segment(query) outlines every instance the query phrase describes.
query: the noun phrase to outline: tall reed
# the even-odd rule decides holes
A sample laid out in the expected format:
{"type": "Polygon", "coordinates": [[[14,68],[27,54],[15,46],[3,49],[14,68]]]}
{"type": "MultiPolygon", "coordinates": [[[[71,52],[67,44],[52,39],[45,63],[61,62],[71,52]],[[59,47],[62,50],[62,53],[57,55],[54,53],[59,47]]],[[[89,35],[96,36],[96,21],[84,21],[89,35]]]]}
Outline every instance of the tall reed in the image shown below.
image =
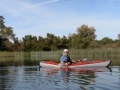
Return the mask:
{"type": "MultiPolygon", "coordinates": [[[[113,49],[109,48],[107,49],[69,49],[69,52],[71,59],[76,60],[80,60],[86,58],[88,58],[90,60],[98,59],[102,59],[107,60],[105,59],[115,60],[116,58],[120,58],[120,48],[113,49]]],[[[15,61],[17,59],[24,59],[26,57],[31,59],[32,60],[43,60],[50,59],[55,61],[59,61],[59,59],[63,51],[64,50],[60,50],[56,51],[46,51],[30,52],[26,52],[22,51],[18,52],[0,52],[0,61],[1,59],[1,58],[14,57],[15,61]]]]}
{"type": "MultiPolygon", "coordinates": [[[[117,49],[111,49],[107,48],[109,49],[70,49],[69,52],[71,59],[78,60],[84,59],[85,58],[89,58],[87,59],[92,60],[98,59],[101,60],[99,59],[104,60],[109,60],[107,59],[112,60],[114,60],[116,58],[120,58],[120,49],[119,48],[117,49]]],[[[48,59],[54,60],[57,61],[59,60],[60,56],[61,55],[63,51],[61,50],[57,51],[48,51],[50,52],[47,51],[33,52],[30,53],[31,59],[43,60],[48,59]]]]}

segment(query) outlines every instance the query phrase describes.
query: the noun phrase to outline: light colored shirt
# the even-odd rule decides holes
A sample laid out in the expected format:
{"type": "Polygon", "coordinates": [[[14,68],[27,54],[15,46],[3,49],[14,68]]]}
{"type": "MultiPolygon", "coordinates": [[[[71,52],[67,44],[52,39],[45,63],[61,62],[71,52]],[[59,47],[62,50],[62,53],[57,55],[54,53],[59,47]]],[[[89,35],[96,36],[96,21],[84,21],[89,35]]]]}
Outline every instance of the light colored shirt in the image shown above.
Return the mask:
{"type": "Polygon", "coordinates": [[[64,55],[63,54],[60,58],[60,62],[65,62],[63,61],[67,60],[67,57],[64,55]]]}

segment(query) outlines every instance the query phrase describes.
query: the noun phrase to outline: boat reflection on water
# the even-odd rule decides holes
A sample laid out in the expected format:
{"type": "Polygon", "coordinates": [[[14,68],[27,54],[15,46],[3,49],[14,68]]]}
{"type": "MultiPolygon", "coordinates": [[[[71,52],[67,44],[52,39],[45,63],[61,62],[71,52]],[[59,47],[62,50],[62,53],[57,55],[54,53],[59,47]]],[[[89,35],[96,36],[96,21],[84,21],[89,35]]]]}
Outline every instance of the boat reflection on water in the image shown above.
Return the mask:
{"type": "Polygon", "coordinates": [[[102,72],[112,72],[110,68],[108,67],[92,67],[78,68],[44,68],[40,67],[39,69],[40,71],[45,73],[48,74],[52,74],[62,71],[68,72],[72,72],[81,74],[85,74],[86,72],[86,74],[89,73],[102,72]]]}
{"type": "MultiPolygon", "coordinates": [[[[71,87],[71,86],[68,86],[71,85],[77,85],[79,86],[84,85],[95,85],[96,79],[98,76],[97,77],[96,73],[103,73],[103,75],[106,74],[102,72],[111,72],[111,69],[108,67],[91,67],[87,68],[89,67],[85,68],[42,68],[42,67],[38,70],[40,70],[40,76],[41,74],[43,79],[44,78],[43,82],[44,81],[48,83],[50,82],[51,84],[51,82],[54,83],[59,83],[57,84],[62,83],[59,85],[62,85],[67,88],[71,87]]],[[[73,88],[76,88],[77,86],[72,86],[73,88]]]]}

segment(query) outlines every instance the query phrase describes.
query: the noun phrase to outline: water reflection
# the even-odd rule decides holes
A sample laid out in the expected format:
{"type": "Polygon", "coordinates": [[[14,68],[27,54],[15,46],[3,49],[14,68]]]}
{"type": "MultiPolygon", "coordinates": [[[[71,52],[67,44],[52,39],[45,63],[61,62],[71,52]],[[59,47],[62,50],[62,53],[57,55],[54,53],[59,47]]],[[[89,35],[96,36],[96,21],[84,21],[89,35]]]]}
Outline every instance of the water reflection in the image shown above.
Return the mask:
{"type": "Polygon", "coordinates": [[[8,58],[9,57],[5,58],[0,58],[0,67],[7,66],[24,66],[22,65],[29,66],[38,65],[40,60],[39,61],[37,60],[31,60],[30,57],[24,58],[25,59],[17,58],[12,58],[14,57],[8,58]]]}
{"type": "Polygon", "coordinates": [[[54,74],[56,72],[64,72],[68,73],[72,72],[81,74],[85,74],[86,72],[86,74],[90,73],[101,72],[111,72],[112,70],[108,67],[86,67],[82,68],[84,67],[80,68],[44,68],[40,67],[39,69],[41,72],[45,72],[49,74],[50,76],[50,74],[54,74]]]}
{"type": "Polygon", "coordinates": [[[103,72],[111,72],[111,69],[107,67],[93,67],[91,68],[40,68],[40,72],[45,76],[43,77],[52,77],[57,75],[58,76],[57,78],[53,78],[53,80],[50,80],[51,78],[45,80],[45,82],[48,80],[53,81],[57,79],[57,82],[62,83],[63,86],[65,87],[69,87],[73,86],[71,87],[75,88],[79,86],[82,90],[84,87],[82,86],[86,85],[90,85],[92,88],[94,84],[95,86],[95,78],[96,78],[98,77],[94,74],[98,72],[98,73],[103,72]]]}
{"type": "Polygon", "coordinates": [[[119,87],[120,89],[120,67],[111,67],[109,68],[105,67],[87,68],[49,68],[39,68],[39,66],[9,66],[7,67],[0,67],[0,90],[48,90],[46,89],[55,90],[117,90],[119,87]],[[112,69],[112,73],[111,71],[112,69]]]}

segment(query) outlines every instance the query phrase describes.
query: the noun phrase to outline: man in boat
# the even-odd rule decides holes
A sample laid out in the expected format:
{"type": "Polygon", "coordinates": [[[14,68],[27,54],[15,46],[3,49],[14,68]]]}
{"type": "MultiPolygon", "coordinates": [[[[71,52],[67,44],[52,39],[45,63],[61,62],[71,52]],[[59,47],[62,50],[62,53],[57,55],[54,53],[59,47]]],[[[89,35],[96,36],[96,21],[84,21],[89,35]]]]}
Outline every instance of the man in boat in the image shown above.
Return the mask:
{"type": "Polygon", "coordinates": [[[68,49],[64,49],[63,52],[63,53],[60,58],[60,62],[63,63],[71,64],[75,62],[76,61],[71,60],[70,58],[68,49]]]}

